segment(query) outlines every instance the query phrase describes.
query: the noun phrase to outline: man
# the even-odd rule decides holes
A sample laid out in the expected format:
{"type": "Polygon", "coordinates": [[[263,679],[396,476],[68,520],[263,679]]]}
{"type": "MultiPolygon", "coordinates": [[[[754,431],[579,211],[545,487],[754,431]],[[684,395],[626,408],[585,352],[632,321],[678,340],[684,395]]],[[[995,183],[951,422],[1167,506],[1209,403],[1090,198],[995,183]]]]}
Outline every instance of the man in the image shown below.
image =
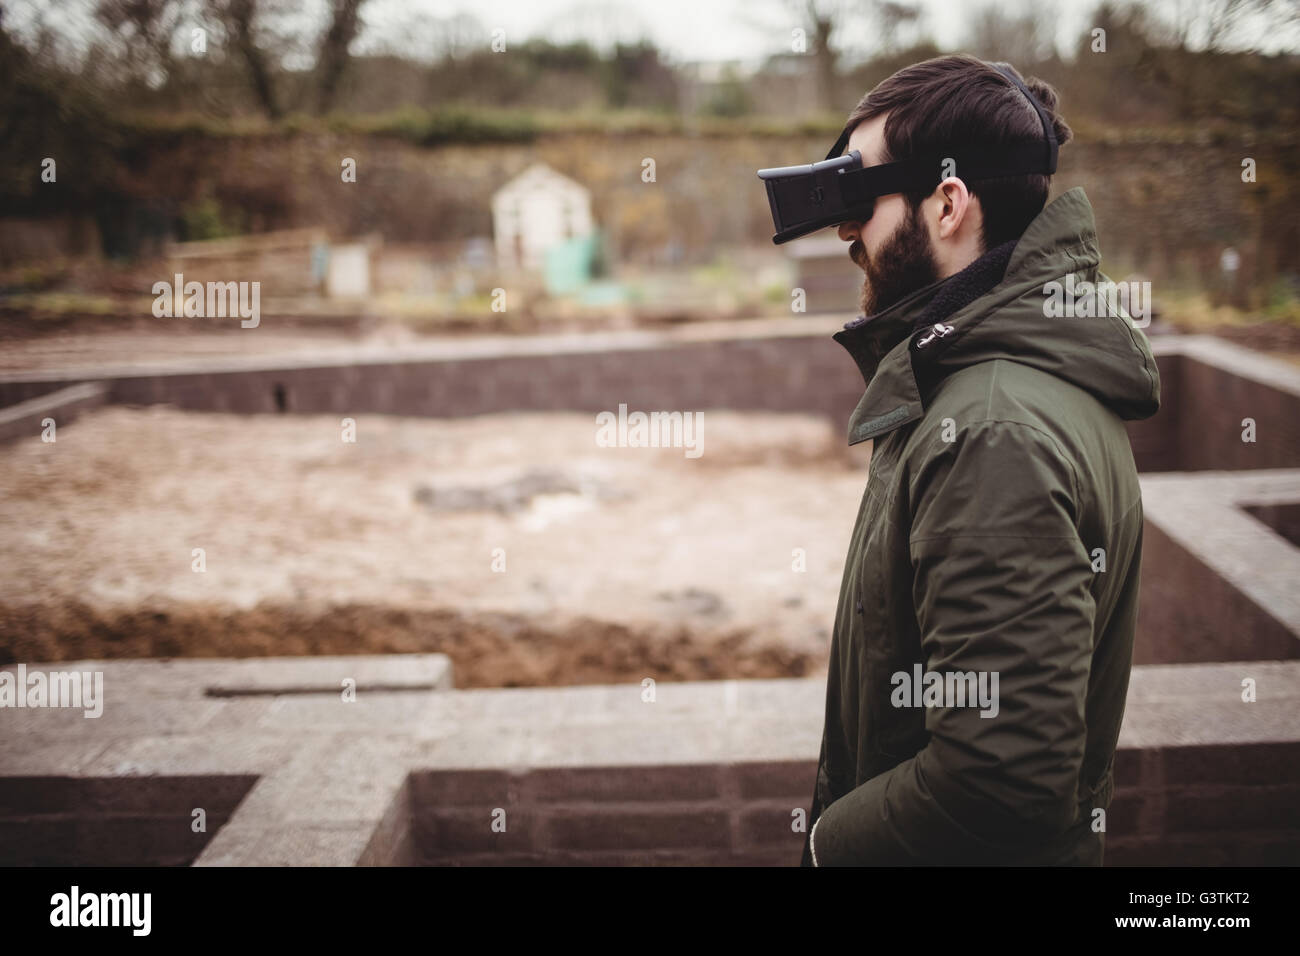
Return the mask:
{"type": "MultiPolygon", "coordinates": [[[[869,475],[846,559],[829,665],[824,731],[803,865],[929,864],[1101,865],[1116,743],[1125,705],[1135,631],[1143,515],[1138,480],[1123,420],[1150,417],[1159,407],[1159,375],[1146,339],[1129,315],[1101,300],[1061,315],[1046,306],[1062,288],[1089,290],[1081,282],[1104,282],[1091,206],[1077,187],[1046,205],[1050,176],[1042,173],[963,179],[960,157],[931,190],[877,196],[866,221],[842,222],[837,230],[865,275],[861,316],[834,336],[856,361],[868,386],[849,423],[849,442],[873,441],[869,475]]],[[[966,143],[988,151],[1032,141],[1055,148],[1071,138],[1052,89],[1003,65],[950,55],[910,66],[881,83],[853,111],[845,128],[865,167],[937,155],[966,143]]]]}

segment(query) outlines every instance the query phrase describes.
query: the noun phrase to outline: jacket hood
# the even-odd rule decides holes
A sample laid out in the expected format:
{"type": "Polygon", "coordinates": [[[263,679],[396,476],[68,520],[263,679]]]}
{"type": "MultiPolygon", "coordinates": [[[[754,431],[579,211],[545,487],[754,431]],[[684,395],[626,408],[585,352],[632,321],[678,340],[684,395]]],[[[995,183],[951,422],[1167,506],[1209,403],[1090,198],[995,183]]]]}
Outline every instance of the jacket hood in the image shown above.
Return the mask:
{"type": "Polygon", "coordinates": [[[1048,204],[1014,245],[1004,275],[989,291],[935,321],[934,306],[943,302],[945,290],[962,272],[919,290],[872,317],[856,319],[833,337],[850,352],[868,384],[849,424],[849,444],[873,438],[922,416],[930,386],[963,367],[999,359],[1030,365],[1087,391],[1123,419],[1147,419],[1159,409],[1160,379],[1147,337],[1128,314],[1099,268],[1100,258],[1093,211],[1082,188],[1075,187],[1048,204]]]}

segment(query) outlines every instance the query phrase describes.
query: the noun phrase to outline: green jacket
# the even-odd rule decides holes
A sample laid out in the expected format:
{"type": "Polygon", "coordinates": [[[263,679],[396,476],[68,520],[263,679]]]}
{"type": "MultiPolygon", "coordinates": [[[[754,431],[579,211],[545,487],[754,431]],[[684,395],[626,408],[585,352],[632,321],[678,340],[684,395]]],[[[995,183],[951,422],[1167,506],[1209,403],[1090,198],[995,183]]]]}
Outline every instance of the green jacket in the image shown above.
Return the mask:
{"type": "Polygon", "coordinates": [[[1055,280],[1102,281],[1094,219],[1085,193],[1076,187],[1049,204],[1004,255],[979,296],[945,313],[963,273],[920,290],[869,320],[852,323],[834,337],[852,353],[869,384],[848,425],[849,444],[874,440],[867,483],[849,547],[837,609],[826,696],[825,725],[803,865],[819,865],[979,864],[1101,864],[1104,815],[1112,794],[1114,753],[1124,710],[1135,634],[1143,514],[1138,479],[1123,419],[1149,418],[1159,407],[1159,376],[1146,336],[1122,310],[1051,318],[1044,304],[1055,280]]]}

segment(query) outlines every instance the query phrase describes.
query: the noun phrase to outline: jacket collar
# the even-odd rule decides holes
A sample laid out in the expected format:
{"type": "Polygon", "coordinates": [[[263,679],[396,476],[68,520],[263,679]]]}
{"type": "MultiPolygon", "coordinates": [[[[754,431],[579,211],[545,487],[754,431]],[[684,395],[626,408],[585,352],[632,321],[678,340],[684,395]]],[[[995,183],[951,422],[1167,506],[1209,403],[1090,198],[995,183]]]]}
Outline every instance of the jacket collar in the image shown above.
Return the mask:
{"type": "Polygon", "coordinates": [[[957,273],[914,292],[892,306],[872,316],[860,316],[832,337],[851,354],[868,387],[850,419],[847,442],[851,445],[875,438],[923,415],[922,389],[913,362],[914,355],[953,330],[942,321],[989,291],[1001,281],[1017,244],[1014,240],[994,248],[957,273]]]}
{"type": "Polygon", "coordinates": [[[1082,189],[1076,186],[1055,199],[1032,221],[1008,254],[1002,246],[953,276],[918,291],[873,317],[855,320],[834,336],[852,355],[868,385],[848,425],[849,444],[875,438],[921,417],[933,387],[946,375],[981,362],[1005,359],[1036,368],[1086,391],[1124,420],[1140,420],[1155,414],[1160,404],[1160,377],[1148,341],[1121,304],[1082,300],[1095,320],[1065,320],[1050,305],[1064,294],[1061,279],[1072,277],[1096,293],[1095,283],[1111,283],[1099,270],[1100,258],[1092,209],[1082,189]]]}

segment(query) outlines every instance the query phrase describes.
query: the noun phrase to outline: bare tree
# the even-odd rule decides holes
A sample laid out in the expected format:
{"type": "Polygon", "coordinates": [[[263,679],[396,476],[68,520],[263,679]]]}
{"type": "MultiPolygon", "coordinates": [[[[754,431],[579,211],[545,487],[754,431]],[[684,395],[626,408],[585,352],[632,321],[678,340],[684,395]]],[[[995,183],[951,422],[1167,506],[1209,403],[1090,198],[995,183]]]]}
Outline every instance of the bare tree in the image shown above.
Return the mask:
{"type": "Polygon", "coordinates": [[[434,21],[433,50],[439,57],[453,62],[464,57],[471,50],[485,46],[487,42],[488,34],[481,22],[471,15],[460,13],[456,13],[434,21]]]}
{"type": "Polygon", "coordinates": [[[186,13],[185,4],[176,0],[98,0],[94,10],[95,18],[123,42],[124,63],[136,78],[156,85],[175,73],[175,62],[172,50],[172,42],[186,13]]]}
{"type": "Polygon", "coordinates": [[[812,45],[820,103],[825,110],[839,111],[843,106],[840,94],[841,61],[849,49],[843,38],[848,34],[866,36],[868,41],[857,46],[858,52],[890,53],[896,50],[902,28],[918,26],[922,17],[919,5],[898,0],[786,0],[786,7],[802,20],[812,45]]]}
{"type": "Polygon", "coordinates": [[[1052,26],[1040,9],[1024,3],[1019,9],[1008,9],[1006,4],[989,3],[976,11],[972,16],[967,29],[967,47],[973,54],[992,61],[1039,63],[1053,52],[1054,42],[1052,26]]]}
{"type": "Polygon", "coordinates": [[[454,13],[442,18],[421,10],[408,11],[368,27],[361,41],[365,55],[392,56],[415,63],[454,62],[465,57],[471,51],[485,47],[488,42],[488,32],[481,22],[472,15],[461,13],[454,13]]]}
{"type": "Polygon", "coordinates": [[[331,0],[331,20],[321,40],[317,61],[318,84],[317,93],[317,107],[320,112],[327,112],[334,104],[339,82],[348,60],[348,48],[356,36],[360,25],[359,11],[365,0],[331,0]]]}
{"type": "Polygon", "coordinates": [[[838,54],[832,42],[837,23],[844,14],[843,0],[793,0],[798,5],[801,1],[803,17],[812,39],[819,95],[823,109],[834,110],[840,108],[838,85],[838,54]]]}
{"type": "Polygon", "coordinates": [[[1163,0],[1148,8],[1152,39],[1166,43],[1179,51],[1201,50],[1220,53],[1236,50],[1258,51],[1268,45],[1267,41],[1288,40],[1293,48],[1300,19],[1300,0],[1163,0]]]}
{"type": "Polygon", "coordinates": [[[1276,29],[1283,26],[1294,26],[1300,6],[1295,0],[1198,0],[1189,5],[1191,15],[1189,26],[1203,41],[1206,49],[1217,52],[1225,52],[1235,46],[1256,47],[1276,29]]]}
{"type": "Polygon", "coordinates": [[[213,0],[217,4],[216,11],[225,25],[230,38],[236,50],[245,63],[254,92],[260,105],[271,119],[278,119],[284,114],[273,80],[273,67],[268,55],[257,42],[255,23],[258,12],[257,0],[213,0]]]}
{"type": "Polygon", "coordinates": [[[881,51],[887,55],[898,51],[899,45],[899,33],[904,26],[916,26],[922,17],[919,7],[890,0],[876,0],[875,6],[879,26],[881,51]]]}
{"type": "Polygon", "coordinates": [[[586,43],[602,54],[611,54],[618,44],[634,46],[648,37],[650,32],[639,12],[626,5],[616,5],[607,0],[580,0],[564,8],[545,23],[541,33],[554,43],[562,44],[586,43]]]}

